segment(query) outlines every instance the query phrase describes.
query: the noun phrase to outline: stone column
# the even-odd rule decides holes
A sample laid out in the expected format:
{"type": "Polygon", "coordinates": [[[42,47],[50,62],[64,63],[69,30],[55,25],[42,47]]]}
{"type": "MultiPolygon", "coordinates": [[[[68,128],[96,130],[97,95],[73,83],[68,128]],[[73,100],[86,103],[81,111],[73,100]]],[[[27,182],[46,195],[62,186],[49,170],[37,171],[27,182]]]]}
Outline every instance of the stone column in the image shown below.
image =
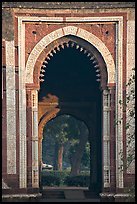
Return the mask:
{"type": "Polygon", "coordinates": [[[35,188],[39,188],[39,173],[38,156],[38,95],[37,90],[33,90],[32,93],[32,187],[35,188]]]}
{"type": "Polygon", "coordinates": [[[108,90],[104,90],[103,93],[103,187],[105,188],[110,187],[110,94],[108,90]]]}
{"type": "Polygon", "coordinates": [[[115,155],[116,153],[115,148],[116,144],[115,133],[115,86],[109,88],[110,90],[110,97],[111,95],[110,104],[110,184],[111,192],[115,192],[116,188],[116,166],[115,155]]]}

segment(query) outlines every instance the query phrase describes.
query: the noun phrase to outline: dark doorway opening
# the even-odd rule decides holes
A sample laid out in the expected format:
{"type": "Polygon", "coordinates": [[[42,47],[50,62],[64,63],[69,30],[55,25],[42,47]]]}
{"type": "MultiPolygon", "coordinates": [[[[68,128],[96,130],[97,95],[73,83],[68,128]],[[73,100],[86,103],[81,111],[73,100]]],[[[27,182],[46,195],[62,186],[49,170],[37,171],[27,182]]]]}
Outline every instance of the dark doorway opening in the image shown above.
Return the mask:
{"type": "MultiPolygon", "coordinates": [[[[58,104],[57,106],[60,110],[58,114],[60,115],[63,114],[73,115],[74,117],[78,118],[83,121],[87,125],[89,132],[90,154],[90,179],[89,190],[97,193],[101,192],[102,188],[102,94],[99,81],[96,80],[97,73],[94,65],[94,61],[90,61],[88,57],[74,47],[69,46],[62,49],[53,56],[48,62],[46,66],[44,77],[44,82],[40,83],[39,98],[39,102],[50,99],[56,98],[58,104]]],[[[42,117],[46,117],[47,112],[46,114],[42,117]]],[[[52,103],[52,100],[49,101],[52,103]]],[[[51,111],[51,109],[48,110],[51,111]]]]}
{"type": "Polygon", "coordinates": [[[39,100],[41,100],[43,96],[44,97],[50,93],[52,95],[56,95],[59,99],[60,103],[62,101],[75,101],[73,100],[80,101],[94,100],[92,99],[98,97],[100,83],[96,81],[96,69],[94,68],[94,64],[90,61],[88,57],[78,50],[72,47],[68,47],[68,48],[63,49],[56,53],[50,60],[46,66],[44,78],[44,82],[41,83],[41,86],[39,94],[39,100]]]}

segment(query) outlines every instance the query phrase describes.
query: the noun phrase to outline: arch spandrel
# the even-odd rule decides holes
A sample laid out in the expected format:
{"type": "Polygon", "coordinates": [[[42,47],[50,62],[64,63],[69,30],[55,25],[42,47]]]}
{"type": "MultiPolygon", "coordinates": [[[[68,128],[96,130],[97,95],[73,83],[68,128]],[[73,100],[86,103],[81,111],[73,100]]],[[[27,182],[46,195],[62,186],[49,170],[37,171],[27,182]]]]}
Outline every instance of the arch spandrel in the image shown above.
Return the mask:
{"type": "Polygon", "coordinates": [[[76,26],[66,26],[66,27],[56,30],[47,35],[40,40],[35,46],[31,52],[27,61],[26,66],[26,83],[33,83],[33,73],[35,65],[39,56],[43,51],[45,47],[49,45],[50,43],[58,39],[67,35],[73,35],[81,38],[85,40],[94,46],[101,54],[106,64],[108,73],[108,83],[115,83],[115,67],[114,60],[110,52],[104,43],[97,37],[91,33],[83,29],[75,27],[76,26]]]}

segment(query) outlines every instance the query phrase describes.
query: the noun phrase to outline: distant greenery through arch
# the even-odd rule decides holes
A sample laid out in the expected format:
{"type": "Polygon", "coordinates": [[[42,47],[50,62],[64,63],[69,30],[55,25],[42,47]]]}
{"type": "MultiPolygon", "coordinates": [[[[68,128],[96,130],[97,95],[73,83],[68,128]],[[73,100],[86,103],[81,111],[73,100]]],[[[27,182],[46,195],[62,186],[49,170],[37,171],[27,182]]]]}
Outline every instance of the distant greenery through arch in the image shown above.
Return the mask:
{"type": "MultiPolygon", "coordinates": [[[[67,184],[69,185],[73,185],[72,179],[74,181],[76,178],[75,185],[80,185],[80,182],[82,186],[88,185],[87,184],[89,180],[90,164],[90,145],[88,141],[88,137],[89,133],[88,129],[84,122],[77,119],[70,115],[61,115],[50,121],[46,124],[43,131],[42,152],[42,157],[43,163],[48,164],[53,166],[53,170],[45,174],[48,175],[48,179],[50,176],[49,186],[51,181],[51,177],[55,179],[54,182],[52,180],[52,184],[57,185],[55,184],[59,185],[60,183],[57,178],[59,176],[63,178],[64,175],[69,176],[67,175],[71,176],[68,178],[64,178],[67,184]]],[[[46,172],[47,171],[43,169],[43,173],[44,171],[46,172]]],[[[47,177],[46,180],[48,180],[47,177]]]]}
{"type": "MultiPolygon", "coordinates": [[[[82,137],[86,137],[86,141],[85,145],[82,150],[83,153],[81,159],[79,169],[80,167],[79,172],[83,168],[89,169],[90,161],[90,148],[88,140],[88,129],[84,122],[78,120],[70,115],[60,115],[46,124],[43,131],[42,152],[42,158],[44,163],[47,163],[54,166],[54,170],[60,170],[71,169],[72,161],[74,158],[76,151],[78,151],[78,146],[82,137]],[[57,158],[59,152],[58,152],[61,147],[63,148],[62,153],[62,164],[58,164],[60,158],[57,158]]],[[[80,157],[80,152],[79,155],[80,157]]]]}

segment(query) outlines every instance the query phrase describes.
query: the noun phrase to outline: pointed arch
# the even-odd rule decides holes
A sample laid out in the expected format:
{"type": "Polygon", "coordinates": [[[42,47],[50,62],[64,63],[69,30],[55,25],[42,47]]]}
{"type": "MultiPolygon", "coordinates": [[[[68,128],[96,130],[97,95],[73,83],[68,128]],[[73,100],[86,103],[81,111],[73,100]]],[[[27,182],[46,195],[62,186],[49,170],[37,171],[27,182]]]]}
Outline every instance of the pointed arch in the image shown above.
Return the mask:
{"type": "Polygon", "coordinates": [[[110,52],[104,43],[97,37],[91,33],[83,29],[73,26],[68,26],[61,28],[54,31],[50,33],[41,39],[35,46],[31,52],[27,61],[26,66],[26,83],[33,83],[33,73],[35,64],[37,60],[37,59],[46,46],[47,46],[52,42],[64,36],[69,35],[73,35],[81,38],[85,40],[94,46],[101,54],[106,64],[108,73],[108,83],[114,83],[115,81],[115,67],[114,60],[110,52]]]}

